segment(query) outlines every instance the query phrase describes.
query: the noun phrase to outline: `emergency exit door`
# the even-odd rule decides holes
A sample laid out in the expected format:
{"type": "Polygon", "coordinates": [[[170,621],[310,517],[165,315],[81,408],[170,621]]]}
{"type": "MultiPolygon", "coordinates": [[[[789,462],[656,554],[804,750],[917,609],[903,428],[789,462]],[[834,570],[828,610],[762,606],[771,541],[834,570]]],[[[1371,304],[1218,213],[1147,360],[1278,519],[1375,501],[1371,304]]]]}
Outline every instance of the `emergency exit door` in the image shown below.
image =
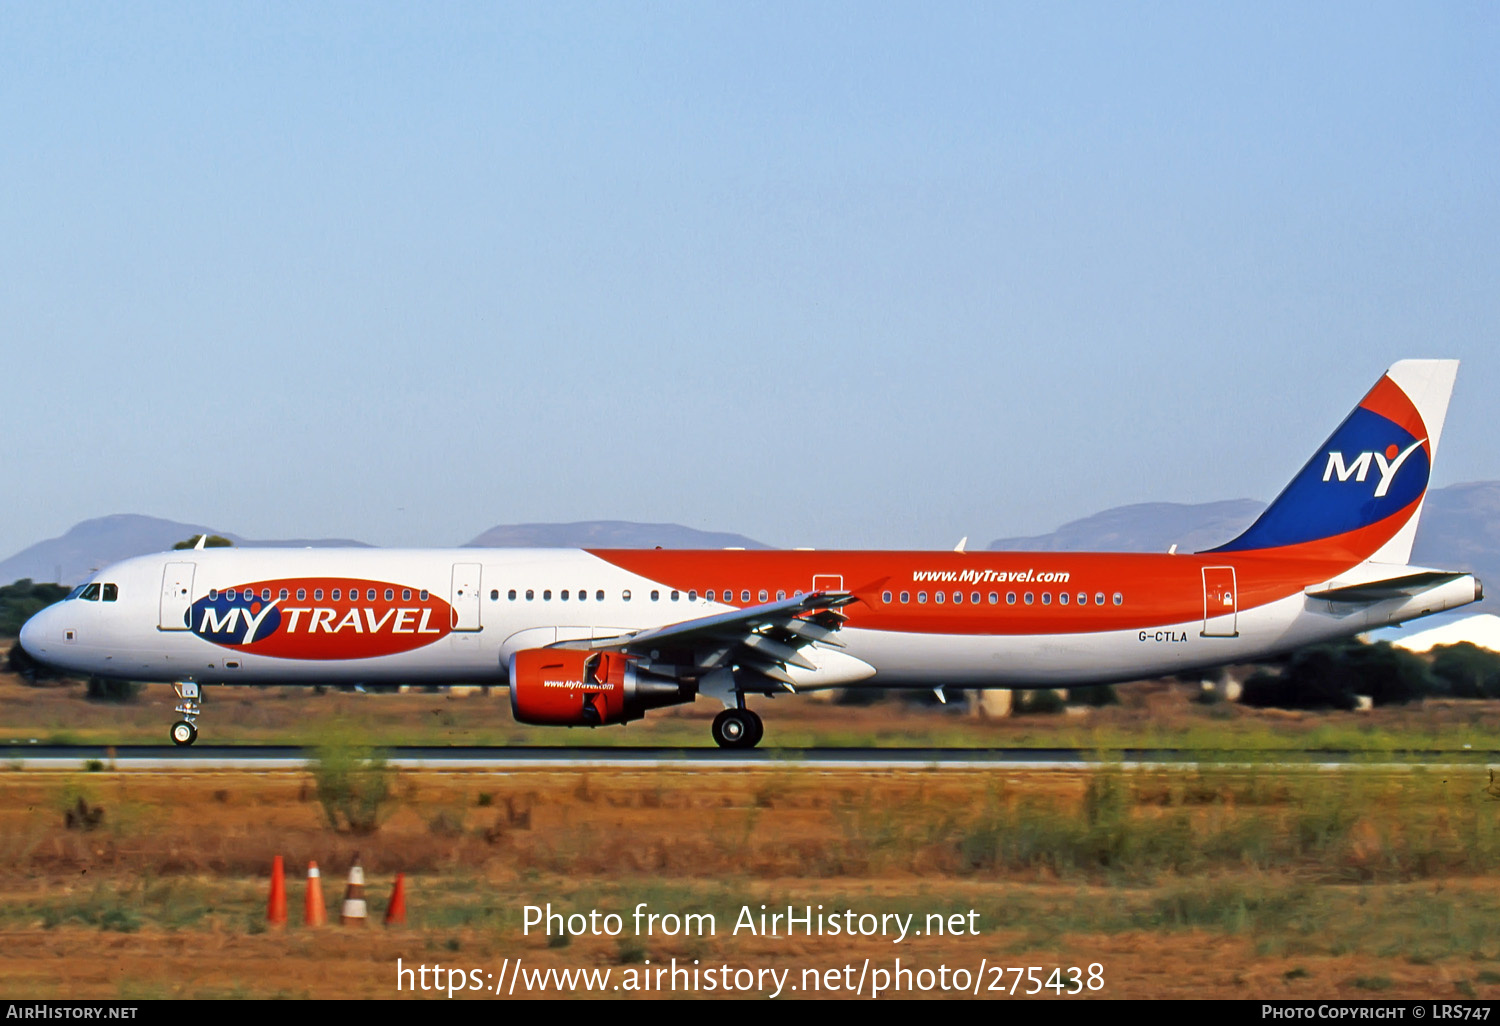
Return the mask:
{"type": "Polygon", "coordinates": [[[192,587],[195,571],[195,562],[172,562],[165,565],[159,608],[159,630],[190,630],[188,615],[191,606],[192,587]]]}
{"type": "Polygon", "coordinates": [[[1204,621],[1202,637],[1237,637],[1237,597],[1235,571],[1233,567],[1205,567],[1202,571],[1204,594],[1204,621]]]}
{"type": "Polygon", "coordinates": [[[480,617],[481,602],[480,587],[480,564],[454,564],[452,570],[452,585],[450,599],[452,614],[452,630],[456,632],[481,630],[480,617]]]}

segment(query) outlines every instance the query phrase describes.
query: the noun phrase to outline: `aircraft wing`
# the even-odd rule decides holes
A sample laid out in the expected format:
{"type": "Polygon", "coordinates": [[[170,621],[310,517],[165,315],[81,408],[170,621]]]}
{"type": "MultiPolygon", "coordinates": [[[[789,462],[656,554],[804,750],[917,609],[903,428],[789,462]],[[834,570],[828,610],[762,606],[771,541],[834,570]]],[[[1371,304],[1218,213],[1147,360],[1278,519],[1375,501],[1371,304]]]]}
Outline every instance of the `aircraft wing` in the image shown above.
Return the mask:
{"type": "Polygon", "coordinates": [[[812,671],[818,668],[800,650],[815,643],[836,648],[846,647],[834,636],[846,617],[837,610],[857,600],[851,592],[820,591],[619,636],[562,644],[557,647],[583,647],[624,652],[647,660],[660,672],[671,672],[675,675],[700,675],[716,669],[734,667],[761,675],[772,688],[795,683],[787,671],[788,666],[812,671]]]}

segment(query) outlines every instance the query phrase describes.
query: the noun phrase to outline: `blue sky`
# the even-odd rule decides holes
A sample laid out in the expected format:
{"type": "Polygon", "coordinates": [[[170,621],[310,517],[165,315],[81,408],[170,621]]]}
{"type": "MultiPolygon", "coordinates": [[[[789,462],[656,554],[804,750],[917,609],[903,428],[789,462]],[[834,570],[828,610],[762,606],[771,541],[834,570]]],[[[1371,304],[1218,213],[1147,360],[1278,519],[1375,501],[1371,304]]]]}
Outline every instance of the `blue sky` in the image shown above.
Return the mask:
{"type": "Polygon", "coordinates": [[[3,463],[13,496],[0,523],[0,556],[103,513],[138,512],[212,524],[253,537],[341,535],[383,544],[455,545],[498,523],[606,518],[674,521],[785,545],[929,547],[1035,532],[1118,503],[1272,497],[1391,361],[1413,355],[1464,360],[1434,483],[1500,478],[1494,407],[1500,373],[1500,14],[1494,4],[858,4],[21,4],[0,6],[0,374],[10,408],[3,463]]]}

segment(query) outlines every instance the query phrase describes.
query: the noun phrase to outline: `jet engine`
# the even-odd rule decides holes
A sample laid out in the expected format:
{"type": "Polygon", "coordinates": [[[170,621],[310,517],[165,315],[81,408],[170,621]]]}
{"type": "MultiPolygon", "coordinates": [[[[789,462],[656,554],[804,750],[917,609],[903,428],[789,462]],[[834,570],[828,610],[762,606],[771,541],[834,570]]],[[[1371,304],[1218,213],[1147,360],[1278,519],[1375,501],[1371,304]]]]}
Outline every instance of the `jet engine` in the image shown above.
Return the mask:
{"type": "Polygon", "coordinates": [[[676,680],[641,673],[633,660],[622,653],[543,648],[521,650],[511,655],[509,667],[510,695],[514,717],[518,722],[546,725],[597,726],[640,719],[646,710],[694,700],[695,689],[676,680]]]}

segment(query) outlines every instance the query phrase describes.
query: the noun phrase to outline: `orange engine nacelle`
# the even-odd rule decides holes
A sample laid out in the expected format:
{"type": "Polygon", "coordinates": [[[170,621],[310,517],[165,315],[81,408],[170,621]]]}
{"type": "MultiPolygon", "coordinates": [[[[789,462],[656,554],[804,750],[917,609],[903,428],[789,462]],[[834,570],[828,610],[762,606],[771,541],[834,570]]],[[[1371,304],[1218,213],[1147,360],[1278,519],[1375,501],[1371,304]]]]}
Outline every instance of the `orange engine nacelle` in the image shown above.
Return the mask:
{"type": "Polygon", "coordinates": [[[693,690],[674,680],[641,677],[632,659],[618,652],[596,652],[568,649],[526,649],[511,655],[509,669],[511,705],[516,721],[545,725],[597,726],[640,719],[648,709],[690,701],[695,697],[693,690]]]}

